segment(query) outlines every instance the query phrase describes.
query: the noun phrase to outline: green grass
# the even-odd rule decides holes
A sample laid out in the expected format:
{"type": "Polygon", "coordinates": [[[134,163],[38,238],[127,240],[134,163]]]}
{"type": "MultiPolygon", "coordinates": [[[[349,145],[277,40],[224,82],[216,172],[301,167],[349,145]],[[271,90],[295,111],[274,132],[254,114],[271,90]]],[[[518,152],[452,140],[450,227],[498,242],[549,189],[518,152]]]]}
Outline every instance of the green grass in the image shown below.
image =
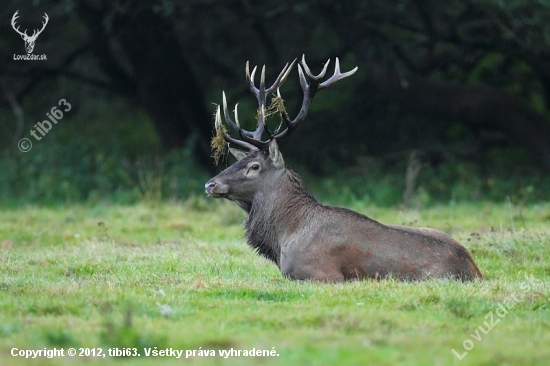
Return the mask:
{"type": "Polygon", "coordinates": [[[31,206],[0,209],[0,365],[123,365],[127,364],[266,365],[547,365],[550,355],[550,204],[539,204],[521,208],[507,204],[484,203],[438,206],[421,210],[377,207],[358,202],[350,207],[383,222],[434,227],[448,232],[470,250],[485,277],[484,282],[468,283],[436,280],[420,283],[402,283],[389,280],[378,282],[365,281],[331,285],[315,283],[293,282],[282,277],[275,266],[254,254],[242,238],[241,222],[245,215],[232,203],[195,197],[183,203],[143,203],[129,206],[73,205],[50,207],[31,206]],[[137,348],[141,357],[75,357],[26,359],[9,354],[14,347],[21,349],[84,348],[137,348]],[[270,350],[274,348],[279,357],[193,357],[185,360],[185,350],[270,350]],[[170,357],[146,358],[143,348],[184,350],[183,360],[170,357]],[[486,335],[478,330],[480,341],[472,338],[479,326],[486,328],[491,311],[497,323],[486,335]],[[463,355],[465,342],[474,346],[460,361],[451,350],[463,355]],[[498,318],[499,303],[510,307],[502,318],[498,318]],[[513,307],[509,300],[514,296],[519,300],[513,307]]]}

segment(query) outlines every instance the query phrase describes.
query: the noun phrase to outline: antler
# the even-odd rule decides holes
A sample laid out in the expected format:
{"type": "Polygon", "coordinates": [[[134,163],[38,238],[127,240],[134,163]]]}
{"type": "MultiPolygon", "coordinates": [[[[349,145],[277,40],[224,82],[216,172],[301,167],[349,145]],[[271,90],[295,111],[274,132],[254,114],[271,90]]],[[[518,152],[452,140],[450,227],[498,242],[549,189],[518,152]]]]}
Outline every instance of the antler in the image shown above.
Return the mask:
{"type": "Polygon", "coordinates": [[[358,67],[344,73],[340,73],[340,66],[338,56],[335,60],[335,70],[333,76],[321,83],[321,81],[325,76],[330,60],[327,61],[322,70],[318,75],[313,75],[305,60],[305,55],[303,55],[301,63],[298,67],[300,82],[304,95],[301,109],[293,121],[289,119],[287,112],[283,110],[281,113],[287,127],[280,133],[273,137],[279,142],[290,135],[304,120],[308,112],[309,107],[313,98],[318,91],[326,88],[337,81],[352,75],[357,71],[358,67]]]}
{"type": "Polygon", "coordinates": [[[247,82],[251,91],[257,99],[259,107],[258,111],[257,128],[255,131],[247,131],[241,128],[238,118],[237,104],[234,111],[235,115],[235,121],[234,123],[229,114],[225,93],[223,93],[223,106],[226,123],[234,130],[238,132],[242,141],[231,138],[231,140],[225,139],[227,141],[248,149],[262,149],[266,148],[269,141],[262,141],[261,138],[265,129],[266,109],[266,100],[267,96],[277,90],[286,80],[296,61],[295,59],[290,65],[287,63],[271,87],[266,89],[265,84],[265,64],[262,69],[259,88],[255,86],[254,79],[257,68],[256,65],[250,75],[249,62],[246,63],[245,71],[247,82]]]}
{"type": "Polygon", "coordinates": [[[13,28],[16,32],[22,36],[28,37],[27,33],[26,35],[26,30],[23,32],[19,31],[19,27],[18,25],[16,29],[16,20],[19,16],[18,13],[18,9],[14,14],[12,18],[11,24],[13,28]]]}
{"type": "Polygon", "coordinates": [[[12,18],[11,24],[14,30],[19,34],[26,39],[36,39],[40,33],[44,30],[49,20],[49,16],[45,13],[43,17],[45,20],[42,24],[42,29],[38,30],[34,30],[32,35],[30,36],[27,35],[26,30],[23,32],[19,31],[19,27],[18,25],[16,29],[16,20],[19,16],[18,13],[18,9],[14,14],[12,18]]]}
{"type": "MultiPolygon", "coordinates": [[[[245,70],[246,74],[246,78],[250,89],[258,101],[259,109],[258,108],[257,127],[255,131],[249,131],[242,129],[238,120],[237,104],[234,111],[235,115],[235,123],[229,115],[225,93],[223,93],[223,108],[226,123],[234,130],[239,133],[241,140],[233,138],[224,131],[223,135],[225,140],[228,142],[249,150],[257,149],[264,150],[268,147],[270,141],[275,138],[278,142],[289,136],[300,124],[305,118],[314,95],[320,90],[324,89],[337,81],[349,76],[353,74],[357,71],[357,67],[348,72],[340,73],[339,59],[336,58],[334,75],[323,82],[321,82],[325,76],[330,60],[324,66],[320,74],[316,75],[312,74],[305,60],[305,54],[298,65],[298,69],[300,82],[303,92],[303,99],[302,106],[296,118],[291,120],[284,108],[280,112],[287,128],[274,136],[267,130],[271,137],[267,141],[262,140],[262,136],[266,128],[266,96],[277,91],[277,96],[281,98],[279,88],[286,80],[296,61],[296,59],[289,64],[287,63],[271,87],[265,89],[265,65],[262,69],[259,88],[254,85],[254,78],[257,67],[254,67],[251,75],[249,71],[249,64],[247,61],[245,70]]],[[[222,130],[220,110],[218,106],[215,121],[216,130],[222,130]]]]}
{"type": "Polygon", "coordinates": [[[45,13],[43,17],[45,20],[46,21],[42,22],[42,29],[38,31],[36,30],[34,30],[33,35],[32,34],[31,38],[37,38],[39,34],[43,33],[42,32],[45,28],[49,20],[49,18],[47,14],[45,13]],[[36,32],[36,36],[35,34],[36,32]]]}

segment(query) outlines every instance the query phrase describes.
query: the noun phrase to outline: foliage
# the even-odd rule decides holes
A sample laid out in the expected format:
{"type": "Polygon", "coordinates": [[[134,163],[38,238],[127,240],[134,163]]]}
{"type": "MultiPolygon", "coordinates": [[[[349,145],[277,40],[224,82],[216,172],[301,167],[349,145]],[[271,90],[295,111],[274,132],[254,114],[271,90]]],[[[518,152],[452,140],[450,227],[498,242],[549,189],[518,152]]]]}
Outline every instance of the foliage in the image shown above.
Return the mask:
{"type": "MultiPolygon", "coordinates": [[[[155,202],[186,199],[203,193],[205,183],[211,175],[203,170],[192,156],[194,139],[188,140],[185,148],[169,151],[163,151],[148,118],[140,112],[134,112],[123,118],[116,117],[127,113],[129,105],[117,102],[103,104],[99,101],[86,103],[71,116],[67,116],[40,141],[35,141],[31,151],[14,155],[11,150],[5,149],[0,152],[0,204],[19,205],[24,203],[47,204],[58,202],[106,202],[129,203],[144,200],[155,202]],[[107,111],[115,112],[106,121],[95,119],[96,114],[107,111]],[[81,119],[89,121],[83,126],[73,122],[81,119]]],[[[469,149],[472,131],[455,123],[446,133],[446,140],[423,150],[422,169],[415,181],[413,201],[407,203],[417,207],[428,207],[442,203],[487,200],[495,202],[511,201],[520,204],[547,201],[550,190],[550,178],[536,170],[522,149],[513,150],[506,146],[486,147],[466,160],[449,153],[450,146],[459,151],[469,149]],[[452,141],[465,141],[464,148],[461,144],[447,145],[452,141]]],[[[401,205],[406,187],[405,175],[409,150],[401,145],[393,154],[383,154],[383,149],[374,144],[365,149],[354,146],[338,149],[338,155],[331,149],[309,149],[297,144],[282,143],[281,148],[288,165],[301,173],[310,191],[324,201],[345,205],[350,205],[359,200],[382,206],[401,205]],[[374,150],[377,154],[359,155],[368,150],[374,150]],[[357,155],[345,163],[341,161],[353,154],[357,155]]],[[[409,136],[425,143],[439,134],[420,133],[411,126],[420,121],[411,116],[413,123],[403,124],[399,135],[409,136]]],[[[330,114],[320,93],[321,103],[310,112],[313,117],[320,114],[333,118],[338,127],[347,123],[330,114]]],[[[327,133],[323,136],[313,135],[308,138],[313,146],[324,146],[327,133]]],[[[381,124],[372,127],[384,135],[396,132],[381,124]]],[[[307,134],[316,128],[315,124],[306,124],[296,134],[307,134]]],[[[365,133],[371,126],[359,125],[359,130],[365,133]]],[[[76,106],[82,102],[76,95],[73,100],[76,106]]],[[[222,160],[222,169],[233,161],[222,160]]],[[[37,108],[47,111],[48,102],[37,108]]],[[[74,92],[75,85],[70,85],[67,93],[74,92]]]]}
{"type": "MultiPolygon", "coordinates": [[[[548,193],[550,189],[550,178],[546,175],[537,173],[536,169],[531,169],[527,167],[511,169],[499,165],[501,156],[494,158],[487,156],[485,162],[473,161],[450,161],[431,165],[423,162],[420,173],[414,182],[412,202],[405,202],[416,207],[429,207],[439,204],[485,201],[502,202],[509,201],[522,205],[531,203],[548,201],[548,193]]],[[[389,207],[404,203],[404,193],[407,185],[406,176],[407,164],[401,159],[396,162],[392,157],[380,158],[362,157],[355,166],[346,168],[336,166],[332,167],[335,173],[320,177],[309,174],[306,169],[298,169],[302,174],[308,188],[315,194],[325,200],[342,205],[350,205],[357,201],[365,201],[376,205],[389,207]]],[[[503,153],[495,150],[494,155],[503,153]]]]}
{"type": "Polygon", "coordinates": [[[7,204],[20,204],[24,202],[44,203],[65,202],[99,202],[110,201],[122,203],[128,203],[140,200],[155,201],[186,198],[202,191],[208,176],[195,165],[190,149],[185,148],[173,150],[160,156],[156,155],[139,156],[132,158],[112,147],[108,148],[97,140],[89,141],[70,141],[66,143],[51,142],[34,145],[33,150],[14,159],[10,151],[4,151],[0,157],[0,170],[4,172],[0,177],[0,202],[7,204]]]}
{"type": "MultiPolygon", "coordinates": [[[[210,105],[221,101],[221,91],[225,90],[231,105],[241,101],[243,121],[252,121],[257,109],[247,90],[242,68],[248,59],[252,65],[266,65],[266,81],[273,81],[283,63],[305,54],[313,71],[317,72],[325,61],[340,56],[343,71],[359,65],[358,74],[316,96],[306,123],[297,132],[287,149],[296,160],[318,174],[328,165],[353,166],[358,156],[379,156],[437,145],[448,147],[465,139],[482,139],[486,132],[504,134],[504,139],[484,142],[522,155],[526,150],[530,155],[529,164],[550,169],[549,128],[550,80],[549,28],[550,9],[547,1],[499,0],[434,2],[401,0],[360,2],[333,0],[270,1],[256,2],[210,0],[178,2],[167,0],[147,2],[127,1],[45,1],[11,4],[4,11],[6,18],[18,9],[29,20],[48,12],[51,20],[36,47],[50,56],[48,63],[24,63],[11,60],[14,50],[22,48],[20,37],[8,26],[0,29],[2,92],[0,101],[0,143],[8,145],[16,130],[7,96],[13,95],[22,107],[27,123],[41,117],[62,96],[86,112],[84,118],[69,117],[80,127],[96,122],[110,126],[129,125],[126,120],[137,111],[145,116],[164,149],[180,147],[194,134],[193,155],[203,169],[210,169],[208,145],[211,136],[210,105]],[[452,123],[468,131],[467,136],[449,135],[452,123]],[[125,109],[108,109],[102,105],[128,103],[125,109]]],[[[299,109],[302,96],[294,71],[282,91],[290,115],[299,109]]],[[[125,133],[115,127],[112,134],[124,139],[125,133]]],[[[135,147],[148,140],[132,140],[135,147]]]]}
{"type": "MultiPolygon", "coordinates": [[[[183,200],[203,193],[205,183],[211,176],[196,165],[190,149],[185,148],[164,153],[130,156],[115,145],[109,146],[94,139],[83,141],[60,141],[49,135],[50,140],[36,143],[32,150],[14,159],[10,151],[5,150],[0,155],[0,204],[19,205],[23,203],[50,204],[57,202],[106,202],[129,203],[140,201],[160,202],[170,200],[183,200]]],[[[442,203],[486,201],[503,202],[509,200],[520,205],[549,200],[550,178],[525,164],[502,164],[502,158],[506,152],[496,149],[475,161],[450,160],[435,164],[423,163],[420,173],[414,182],[412,202],[405,202],[416,207],[428,207],[442,203]]],[[[335,162],[326,165],[324,174],[315,174],[291,157],[284,157],[288,164],[301,174],[308,189],[322,200],[348,206],[358,200],[382,206],[393,206],[403,203],[407,181],[405,175],[407,168],[405,156],[359,157],[355,165],[350,167],[340,166],[335,162]]],[[[522,154],[512,153],[507,159],[512,160],[522,154]]],[[[222,162],[223,168],[233,160],[222,162]]]]}
{"type": "Polygon", "coordinates": [[[547,247],[549,204],[519,208],[514,205],[485,203],[442,206],[420,211],[413,209],[386,209],[358,201],[355,208],[383,222],[433,227],[447,231],[470,250],[485,277],[484,282],[468,283],[440,280],[417,283],[401,283],[390,280],[376,282],[364,281],[335,285],[290,281],[282,277],[275,266],[255,254],[245,245],[239,220],[245,215],[236,205],[220,200],[194,198],[180,204],[92,205],[62,205],[52,209],[32,205],[0,211],[0,321],[0,361],[5,365],[68,364],[106,365],[117,364],[147,365],[153,362],[169,366],[189,362],[200,365],[229,364],[267,364],[364,365],[459,364],[451,349],[463,352],[463,342],[488,320],[487,314],[495,310],[514,295],[519,301],[488,334],[483,334],[460,364],[517,364],[544,365],[548,360],[550,296],[547,247]],[[105,353],[111,347],[137,347],[141,357],[90,357],[25,359],[12,357],[9,351],[14,347],[24,349],[101,347],[105,353]],[[149,358],[144,356],[143,347],[220,350],[233,349],[277,349],[278,357],[252,358],[195,357],[187,360],[165,357],[149,358]]]}

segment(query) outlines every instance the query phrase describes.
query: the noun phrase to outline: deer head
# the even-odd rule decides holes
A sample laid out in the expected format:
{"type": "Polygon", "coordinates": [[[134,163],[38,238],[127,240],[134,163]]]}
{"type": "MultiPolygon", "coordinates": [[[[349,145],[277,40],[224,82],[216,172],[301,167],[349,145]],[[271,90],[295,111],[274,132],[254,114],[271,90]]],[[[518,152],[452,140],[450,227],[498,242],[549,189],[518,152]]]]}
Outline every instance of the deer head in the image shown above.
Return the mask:
{"type": "Polygon", "coordinates": [[[34,30],[32,35],[30,36],[27,35],[26,30],[23,32],[19,31],[19,26],[16,27],[16,20],[19,16],[17,10],[16,13],[13,15],[11,23],[14,30],[19,34],[20,34],[25,43],[26,53],[32,53],[34,48],[35,42],[39,34],[43,31],[47,24],[49,19],[46,12],[44,16],[45,21],[42,24],[42,28],[39,30],[34,30]]]}
{"type": "Polygon", "coordinates": [[[336,82],[355,73],[357,68],[341,74],[338,57],[336,58],[334,74],[323,82],[330,60],[324,65],[322,71],[316,76],[310,71],[304,55],[298,65],[299,81],[304,94],[301,108],[294,120],[290,118],[284,107],[279,88],[286,80],[296,62],[287,63],[271,87],[266,88],[265,81],[265,65],[262,69],[259,87],[255,86],[254,79],[256,66],[250,74],[248,61],[245,69],[247,82],[252,93],[258,101],[257,127],[255,131],[244,130],[240,125],[236,106],[234,112],[234,122],[229,115],[225,93],[223,93],[223,110],[226,123],[239,135],[240,139],[230,136],[222,123],[220,105],[216,108],[215,125],[218,136],[222,136],[226,144],[232,144],[245,150],[230,149],[230,151],[239,161],[206,183],[205,188],[208,195],[217,198],[223,197],[234,201],[244,208],[249,206],[254,195],[263,186],[269,185],[276,180],[272,178],[285,169],[284,160],[278,148],[278,143],[287,138],[305,119],[311,102],[316,93],[336,82]],[[266,125],[266,116],[273,107],[268,108],[266,102],[267,95],[277,92],[275,100],[276,109],[280,114],[285,126],[283,131],[276,133],[271,132],[266,125]],[[267,133],[268,137],[264,140],[263,135],[267,133]]]}

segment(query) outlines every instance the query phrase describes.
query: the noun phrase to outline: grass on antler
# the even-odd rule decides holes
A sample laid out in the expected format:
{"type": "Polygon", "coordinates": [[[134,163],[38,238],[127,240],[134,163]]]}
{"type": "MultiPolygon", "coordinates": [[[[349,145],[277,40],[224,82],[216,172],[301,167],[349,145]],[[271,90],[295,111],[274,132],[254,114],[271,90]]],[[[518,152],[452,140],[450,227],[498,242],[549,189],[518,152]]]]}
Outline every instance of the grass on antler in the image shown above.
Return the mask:
{"type": "Polygon", "coordinates": [[[266,119],[270,116],[271,116],[277,113],[279,114],[280,120],[278,127],[274,131],[275,133],[279,132],[280,129],[283,123],[282,115],[283,113],[287,114],[284,104],[284,100],[279,96],[274,96],[271,100],[271,105],[267,108],[266,113],[266,119]]]}
{"type": "MultiPolygon", "coordinates": [[[[227,134],[227,130],[225,126],[221,123],[215,127],[215,136],[212,137],[210,144],[212,151],[211,157],[215,159],[215,165],[218,165],[220,158],[226,154],[228,145],[224,138],[224,135],[227,134]]],[[[274,96],[271,101],[271,105],[266,109],[266,118],[275,114],[279,112],[280,120],[279,125],[275,131],[276,134],[281,128],[283,122],[282,115],[284,112],[286,115],[286,110],[284,104],[284,100],[279,96],[274,96]]]]}
{"type": "Polygon", "coordinates": [[[211,140],[210,145],[212,149],[212,153],[211,157],[213,157],[215,162],[216,167],[219,163],[220,157],[224,156],[227,151],[227,144],[224,138],[224,134],[227,134],[227,131],[224,125],[220,123],[219,125],[216,125],[216,132],[215,136],[211,140]]]}

